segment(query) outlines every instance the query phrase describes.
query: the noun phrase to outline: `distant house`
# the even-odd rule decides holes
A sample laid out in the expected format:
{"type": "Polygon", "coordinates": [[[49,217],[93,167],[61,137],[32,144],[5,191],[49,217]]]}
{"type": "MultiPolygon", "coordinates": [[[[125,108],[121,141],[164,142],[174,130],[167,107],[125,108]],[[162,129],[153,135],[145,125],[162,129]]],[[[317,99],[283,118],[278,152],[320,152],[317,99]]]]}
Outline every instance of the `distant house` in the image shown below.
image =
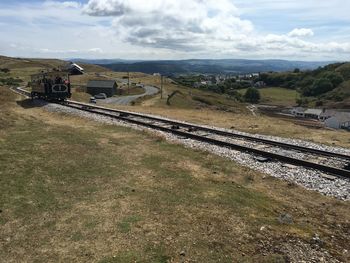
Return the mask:
{"type": "Polygon", "coordinates": [[[195,82],[193,85],[194,88],[198,88],[203,85],[199,82],[195,82]]]}
{"type": "Polygon", "coordinates": [[[326,127],[337,129],[350,129],[350,113],[348,112],[337,112],[334,116],[327,119],[324,121],[326,127]]]}
{"type": "Polygon", "coordinates": [[[336,116],[337,111],[333,110],[331,110],[323,109],[322,113],[320,114],[319,119],[321,121],[325,121],[325,120],[330,118],[334,116],[335,114],[336,116]]]}
{"type": "Polygon", "coordinates": [[[304,112],[307,110],[301,107],[295,107],[297,108],[293,108],[291,111],[291,114],[296,117],[305,117],[305,116],[304,112]]]}
{"type": "Polygon", "coordinates": [[[77,64],[72,62],[71,62],[68,67],[68,70],[71,75],[80,75],[84,74],[84,68],[83,68],[77,64]]]}
{"type": "Polygon", "coordinates": [[[86,92],[94,96],[100,93],[104,93],[109,97],[111,97],[117,93],[117,88],[118,86],[115,80],[92,80],[88,82],[86,92]]]}
{"type": "Polygon", "coordinates": [[[254,86],[254,87],[259,88],[265,87],[266,85],[267,84],[263,81],[259,81],[255,83],[254,86]]]}
{"type": "Polygon", "coordinates": [[[305,118],[318,119],[319,119],[320,116],[323,111],[322,109],[307,109],[306,111],[305,109],[304,116],[305,118]]]}
{"type": "Polygon", "coordinates": [[[295,116],[295,117],[304,118],[319,119],[320,116],[323,111],[322,109],[306,109],[302,107],[296,107],[291,110],[291,114],[295,116]]]}

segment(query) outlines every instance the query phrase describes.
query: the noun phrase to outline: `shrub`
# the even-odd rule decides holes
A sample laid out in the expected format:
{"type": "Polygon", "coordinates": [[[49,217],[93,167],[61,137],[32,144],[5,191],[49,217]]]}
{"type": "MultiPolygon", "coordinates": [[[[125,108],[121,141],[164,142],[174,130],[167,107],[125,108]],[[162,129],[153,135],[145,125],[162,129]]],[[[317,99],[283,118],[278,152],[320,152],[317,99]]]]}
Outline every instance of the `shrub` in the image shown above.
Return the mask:
{"type": "Polygon", "coordinates": [[[344,79],[341,75],[340,73],[336,72],[327,72],[323,74],[323,78],[326,78],[327,79],[332,83],[333,87],[336,87],[340,85],[344,80],[344,79]]]}
{"type": "Polygon", "coordinates": [[[258,89],[252,87],[248,88],[244,96],[245,101],[252,103],[256,103],[260,101],[261,95],[260,97],[260,93],[258,89]]]}
{"type": "Polygon", "coordinates": [[[297,98],[296,101],[297,105],[300,106],[308,106],[309,102],[309,100],[307,98],[303,97],[301,98],[297,98]]]}
{"type": "Polygon", "coordinates": [[[6,68],[1,68],[0,71],[5,73],[9,73],[10,71],[10,69],[6,68]]]}
{"type": "Polygon", "coordinates": [[[323,106],[323,101],[321,100],[317,100],[315,104],[316,108],[317,107],[323,106]]]}
{"type": "Polygon", "coordinates": [[[332,83],[328,78],[320,78],[322,79],[315,80],[315,81],[312,87],[311,91],[312,95],[316,96],[327,92],[332,90],[335,88],[332,83]]]}

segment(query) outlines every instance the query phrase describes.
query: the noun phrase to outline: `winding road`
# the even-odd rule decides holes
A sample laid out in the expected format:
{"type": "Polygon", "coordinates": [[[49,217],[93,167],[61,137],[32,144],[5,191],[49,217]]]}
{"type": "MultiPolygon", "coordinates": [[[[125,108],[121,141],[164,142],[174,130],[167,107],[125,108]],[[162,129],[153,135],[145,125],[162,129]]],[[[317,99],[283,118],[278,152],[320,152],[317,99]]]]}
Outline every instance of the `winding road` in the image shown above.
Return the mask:
{"type": "Polygon", "coordinates": [[[143,88],[145,89],[145,93],[137,95],[123,96],[113,97],[102,100],[97,100],[108,104],[127,105],[139,98],[150,95],[154,95],[158,93],[159,91],[158,89],[152,86],[144,86],[143,88]]]}

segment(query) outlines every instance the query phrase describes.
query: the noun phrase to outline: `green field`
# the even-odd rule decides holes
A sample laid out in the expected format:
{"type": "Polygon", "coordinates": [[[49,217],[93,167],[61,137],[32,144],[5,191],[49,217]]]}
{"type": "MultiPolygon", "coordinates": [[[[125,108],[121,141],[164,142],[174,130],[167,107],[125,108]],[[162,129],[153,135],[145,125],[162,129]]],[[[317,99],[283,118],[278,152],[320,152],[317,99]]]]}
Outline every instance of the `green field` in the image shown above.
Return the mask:
{"type": "MultiPolygon", "coordinates": [[[[260,95],[261,95],[261,99],[260,103],[263,104],[275,105],[282,106],[294,106],[296,103],[296,99],[299,98],[299,94],[297,91],[290,89],[275,87],[266,87],[268,88],[263,88],[259,89],[260,95]]],[[[247,89],[243,89],[238,91],[242,94],[245,94],[246,90],[247,89]]]]}

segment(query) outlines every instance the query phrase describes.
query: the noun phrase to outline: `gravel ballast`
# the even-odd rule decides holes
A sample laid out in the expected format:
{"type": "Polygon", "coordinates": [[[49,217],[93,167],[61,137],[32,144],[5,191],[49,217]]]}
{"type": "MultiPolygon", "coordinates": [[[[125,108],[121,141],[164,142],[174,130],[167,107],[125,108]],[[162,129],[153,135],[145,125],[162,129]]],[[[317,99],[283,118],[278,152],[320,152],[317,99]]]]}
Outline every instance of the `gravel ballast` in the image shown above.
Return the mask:
{"type": "MultiPolygon", "coordinates": [[[[78,116],[104,123],[133,128],[133,129],[149,131],[160,135],[170,142],[179,143],[184,145],[190,148],[204,150],[229,159],[255,170],[266,174],[275,177],[298,184],[308,189],[317,191],[325,195],[334,197],[346,201],[350,201],[350,179],[325,175],[318,171],[297,166],[289,165],[277,161],[259,162],[254,155],[210,144],[189,139],[185,139],[174,135],[118,120],[96,114],[92,114],[87,112],[57,104],[49,103],[42,107],[51,112],[59,112],[78,116]]],[[[273,136],[253,135],[259,138],[268,139],[286,143],[339,153],[350,155],[350,149],[321,145],[301,140],[282,138],[273,136]]],[[[219,128],[210,126],[202,126],[227,131],[233,130],[219,128]]],[[[232,131],[236,133],[253,136],[251,134],[236,131],[232,131]]],[[[166,119],[158,116],[148,115],[159,118],[166,119]]],[[[38,101],[37,103],[43,103],[38,101]]]]}

